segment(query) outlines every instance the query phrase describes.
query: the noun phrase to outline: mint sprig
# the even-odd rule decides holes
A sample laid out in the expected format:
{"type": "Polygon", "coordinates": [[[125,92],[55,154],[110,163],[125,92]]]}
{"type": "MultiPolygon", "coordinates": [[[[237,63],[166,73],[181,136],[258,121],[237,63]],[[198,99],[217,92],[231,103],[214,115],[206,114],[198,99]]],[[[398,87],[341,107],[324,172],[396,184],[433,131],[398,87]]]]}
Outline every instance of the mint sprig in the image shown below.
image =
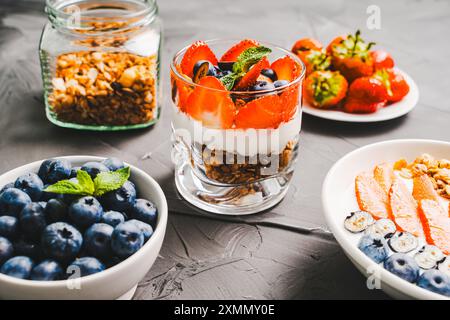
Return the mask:
{"type": "Polygon", "coordinates": [[[220,79],[222,83],[228,90],[232,90],[236,82],[245,75],[252,66],[257,63],[263,58],[271,53],[271,49],[263,46],[249,48],[242,52],[238,57],[236,61],[233,65],[233,72],[225,76],[220,79]]]}
{"type": "Polygon", "coordinates": [[[127,181],[130,176],[130,168],[126,167],[112,172],[100,172],[93,181],[91,177],[85,170],[77,170],[77,182],[69,180],[61,180],[54,184],[47,187],[44,191],[45,192],[60,194],[66,194],[86,196],[93,196],[98,197],[108,192],[113,191],[118,189],[127,181]]]}

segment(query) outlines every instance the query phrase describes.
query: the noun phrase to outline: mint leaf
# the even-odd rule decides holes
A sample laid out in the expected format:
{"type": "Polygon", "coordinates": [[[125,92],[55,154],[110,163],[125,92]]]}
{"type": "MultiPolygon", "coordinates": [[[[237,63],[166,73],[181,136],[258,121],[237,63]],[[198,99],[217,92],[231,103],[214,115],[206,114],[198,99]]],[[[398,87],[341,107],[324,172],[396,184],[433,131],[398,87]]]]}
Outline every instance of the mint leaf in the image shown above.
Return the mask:
{"type": "Polygon", "coordinates": [[[95,191],[94,194],[96,196],[101,196],[106,193],[117,189],[121,187],[128,179],[130,175],[130,168],[126,167],[113,172],[102,172],[98,174],[94,180],[95,191]]]}
{"type": "Polygon", "coordinates": [[[94,182],[93,181],[91,177],[86,171],[82,170],[78,170],[77,173],[77,179],[80,186],[86,193],[90,195],[94,194],[95,190],[94,182]]]}
{"type": "Polygon", "coordinates": [[[50,186],[48,186],[45,190],[44,188],[44,192],[48,192],[60,194],[84,195],[88,195],[85,191],[80,185],[69,180],[62,180],[50,186]]]}
{"type": "Polygon", "coordinates": [[[259,46],[257,47],[251,47],[247,49],[239,55],[236,61],[233,66],[233,73],[238,74],[245,72],[249,70],[251,66],[258,62],[264,57],[270,54],[272,51],[271,49],[263,46],[259,46]]]}
{"type": "Polygon", "coordinates": [[[239,74],[231,73],[221,78],[220,79],[220,80],[227,90],[232,90],[232,87],[233,89],[235,82],[242,76],[239,74]]]}

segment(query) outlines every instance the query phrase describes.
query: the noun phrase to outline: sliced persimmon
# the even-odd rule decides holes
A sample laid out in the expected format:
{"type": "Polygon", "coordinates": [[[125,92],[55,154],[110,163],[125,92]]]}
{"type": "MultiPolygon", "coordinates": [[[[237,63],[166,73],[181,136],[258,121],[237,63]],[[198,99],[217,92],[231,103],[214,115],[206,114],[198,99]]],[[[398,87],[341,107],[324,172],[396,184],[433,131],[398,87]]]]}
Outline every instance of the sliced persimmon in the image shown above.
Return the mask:
{"type": "Polygon", "coordinates": [[[386,163],[384,163],[377,165],[374,169],[373,174],[375,179],[383,189],[385,192],[389,193],[394,178],[394,174],[392,166],[386,163]]]}
{"type": "Polygon", "coordinates": [[[435,188],[428,175],[424,174],[413,178],[413,197],[418,201],[420,201],[426,199],[435,201],[439,202],[440,197],[435,188]]]}
{"type": "Polygon", "coordinates": [[[401,179],[397,178],[394,181],[390,190],[390,202],[392,217],[397,226],[400,231],[405,231],[415,235],[416,236],[423,236],[423,231],[421,222],[419,218],[417,201],[415,200],[405,184],[401,179]]]}
{"type": "Polygon", "coordinates": [[[450,254],[450,219],[446,211],[439,202],[427,199],[424,199],[419,202],[419,216],[422,224],[426,239],[428,243],[436,246],[442,250],[446,254],[450,254]]]}
{"type": "Polygon", "coordinates": [[[361,210],[369,212],[376,219],[389,218],[391,217],[390,210],[389,199],[388,195],[373,177],[373,175],[366,172],[357,176],[355,180],[355,190],[357,201],[361,210]]]}

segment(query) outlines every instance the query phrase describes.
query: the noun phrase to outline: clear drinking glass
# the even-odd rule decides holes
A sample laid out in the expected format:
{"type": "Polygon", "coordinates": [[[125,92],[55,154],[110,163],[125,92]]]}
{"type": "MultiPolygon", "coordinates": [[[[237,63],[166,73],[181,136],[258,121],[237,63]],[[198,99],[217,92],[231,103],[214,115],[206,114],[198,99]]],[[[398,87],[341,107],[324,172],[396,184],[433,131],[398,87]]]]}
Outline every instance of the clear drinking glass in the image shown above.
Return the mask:
{"type": "MultiPolygon", "coordinates": [[[[171,86],[173,113],[172,123],[173,133],[173,145],[172,158],[175,164],[175,180],[178,191],[187,201],[199,208],[213,213],[235,215],[252,214],[268,209],[282,200],[288,189],[297,159],[302,118],[301,101],[302,84],[305,68],[300,60],[288,51],[273,45],[260,43],[272,50],[269,59],[273,61],[281,57],[288,56],[294,60],[300,69],[298,76],[288,84],[273,90],[259,91],[231,91],[214,89],[201,86],[182,74],[179,65],[187,48],[182,49],[174,57],[171,66],[171,86]],[[207,117],[217,117],[217,111],[230,105],[231,100],[235,111],[235,116],[228,128],[218,128],[213,121],[209,122],[207,117]],[[192,103],[196,103],[196,112],[200,111],[206,117],[201,122],[191,115],[192,103]],[[274,126],[267,128],[268,119],[273,119],[274,126]],[[264,124],[259,126],[258,119],[265,119],[264,124]],[[204,105],[198,105],[199,101],[205,101],[204,105]]],[[[218,57],[239,40],[213,40],[206,43],[218,57]]]]}
{"type": "Polygon", "coordinates": [[[47,118],[53,123],[59,126],[77,129],[110,131],[133,129],[147,127],[159,120],[161,95],[160,86],[160,55],[162,27],[158,14],[156,0],[46,0],[46,10],[49,20],[42,33],[40,44],[40,56],[47,118]]]}

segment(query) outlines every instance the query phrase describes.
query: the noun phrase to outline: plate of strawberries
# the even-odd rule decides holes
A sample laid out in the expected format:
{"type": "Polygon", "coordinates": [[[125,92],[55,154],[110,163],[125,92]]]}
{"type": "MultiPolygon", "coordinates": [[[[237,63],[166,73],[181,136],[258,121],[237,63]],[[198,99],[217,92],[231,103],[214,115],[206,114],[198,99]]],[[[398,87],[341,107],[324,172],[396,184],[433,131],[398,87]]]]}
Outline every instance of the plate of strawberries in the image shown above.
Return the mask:
{"type": "Polygon", "coordinates": [[[316,39],[304,38],[297,41],[291,50],[304,62],[306,69],[306,76],[303,87],[303,111],[311,115],[331,120],[349,122],[375,122],[388,120],[400,117],[411,111],[418,102],[419,94],[418,87],[412,78],[405,72],[396,67],[394,60],[390,54],[383,50],[373,50],[375,43],[363,41],[359,29],[356,33],[336,37],[326,48],[316,39]]]}

